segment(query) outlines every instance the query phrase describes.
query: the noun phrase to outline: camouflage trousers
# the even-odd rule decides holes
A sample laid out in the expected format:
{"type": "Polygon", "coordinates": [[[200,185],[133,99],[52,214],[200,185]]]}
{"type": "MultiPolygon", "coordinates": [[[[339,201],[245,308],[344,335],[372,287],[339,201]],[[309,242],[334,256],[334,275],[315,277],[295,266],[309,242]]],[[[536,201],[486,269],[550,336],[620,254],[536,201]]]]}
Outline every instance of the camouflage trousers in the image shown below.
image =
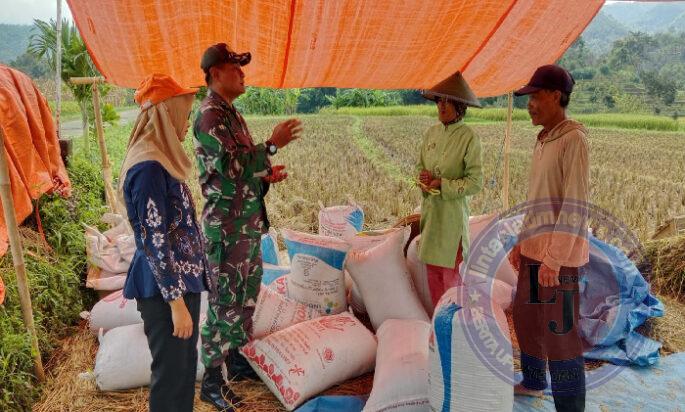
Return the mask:
{"type": "Polygon", "coordinates": [[[230,349],[241,347],[248,342],[251,331],[253,315],[262,277],[262,262],[259,238],[242,238],[234,241],[219,242],[206,240],[206,250],[212,283],[209,298],[209,306],[206,322],[201,331],[202,344],[201,357],[203,364],[207,367],[216,367],[223,363],[230,349]]]}

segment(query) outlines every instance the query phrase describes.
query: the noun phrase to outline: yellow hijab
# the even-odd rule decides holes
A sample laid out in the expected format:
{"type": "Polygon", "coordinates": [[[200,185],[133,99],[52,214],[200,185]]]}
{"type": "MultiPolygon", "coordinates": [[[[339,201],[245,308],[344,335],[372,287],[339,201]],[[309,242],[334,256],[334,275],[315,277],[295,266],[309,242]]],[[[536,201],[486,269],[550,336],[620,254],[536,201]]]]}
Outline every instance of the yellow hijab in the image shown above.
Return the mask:
{"type": "Polygon", "coordinates": [[[159,103],[143,105],[133,128],[119,177],[118,196],[122,211],[125,215],[125,203],[123,199],[123,187],[127,173],[134,165],[146,161],[158,161],[170,175],[181,181],[187,180],[191,172],[192,164],[183,147],[181,142],[184,138],[188,127],[188,118],[193,104],[194,94],[184,94],[169,98],[159,103]]]}

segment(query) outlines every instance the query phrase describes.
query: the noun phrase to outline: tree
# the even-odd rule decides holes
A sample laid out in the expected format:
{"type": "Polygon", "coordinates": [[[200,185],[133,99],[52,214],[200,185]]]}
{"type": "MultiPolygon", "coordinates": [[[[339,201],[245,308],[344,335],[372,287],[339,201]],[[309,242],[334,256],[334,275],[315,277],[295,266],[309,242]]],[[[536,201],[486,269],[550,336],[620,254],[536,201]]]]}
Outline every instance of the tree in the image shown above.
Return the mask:
{"type": "Polygon", "coordinates": [[[335,96],[329,96],[327,97],[335,108],[344,107],[362,107],[387,106],[399,104],[400,100],[398,94],[381,90],[357,89],[338,89],[335,96]]]}
{"type": "Polygon", "coordinates": [[[654,98],[659,99],[666,105],[669,106],[675,102],[677,91],[676,83],[671,79],[662,76],[656,71],[641,72],[641,77],[646,89],[648,95],[654,98]]]}
{"type": "Polygon", "coordinates": [[[27,52],[19,56],[8,64],[10,66],[30,76],[31,78],[36,79],[44,77],[49,69],[46,63],[35,56],[27,52]]]}
{"type": "Polygon", "coordinates": [[[636,71],[640,69],[640,63],[649,61],[649,52],[657,46],[656,40],[651,36],[647,34],[639,32],[632,32],[629,36],[615,42],[609,55],[609,62],[611,67],[615,70],[620,70],[625,68],[629,68],[636,71]]]}
{"type": "MultiPolygon", "coordinates": [[[[89,155],[88,137],[89,133],[89,110],[92,110],[91,105],[92,90],[90,85],[74,85],[69,82],[70,77],[91,77],[99,75],[88,53],[85,45],[76,26],[65,18],[62,23],[61,39],[62,49],[62,67],[61,78],[71,90],[79,105],[81,113],[86,154],[89,155]]],[[[29,40],[28,53],[45,60],[52,71],[56,70],[56,48],[57,44],[56,23],[53,19],[48,22],[40,20],[34,20],[34,31],[29,40]]],[[[100,86],[103,97],[109,89],[106,85],[100,86]]]]}
{"type": "Polygon", "coordinates": [[[272,115],[293,114],[297,111],[300,89],[278,89],[255,87],[248,87],[245,93],[236,100],[236,104],[240,110],[248,114],[272,115]]]}
{"type": "Polygon", "coordinates": [[[336,92],[336,88],[306,88],[302,89],[298,100],[297,111],[301,113],[314,113],[319,111],[322,107],[329,106],[331,103],[327,97],[328,96],[335,96],[336,92]]]}

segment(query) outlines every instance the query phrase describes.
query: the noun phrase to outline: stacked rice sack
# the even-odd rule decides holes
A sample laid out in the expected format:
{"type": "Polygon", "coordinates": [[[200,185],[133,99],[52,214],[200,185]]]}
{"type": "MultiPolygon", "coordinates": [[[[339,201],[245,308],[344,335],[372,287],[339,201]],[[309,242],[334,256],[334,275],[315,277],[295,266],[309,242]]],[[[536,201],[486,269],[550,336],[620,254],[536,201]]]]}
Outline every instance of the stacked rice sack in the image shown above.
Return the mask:
{"type": "Polygon", "coordinates": [[[405,228],[360,233],[363,223],[363,212],[359,205],[353,204],[320,209],[320,232],[316,235],[284,229],[282,234],[289,261],[278,268],[265,266],[264,282],[253,319],[253,340],[241,351],[265,383],[288,410],[293,410],[309,398],[337,384],[376,369],[373,392],[365,410],[428,411],[428,340],[430,332],[430,319],[416,294],[404,255],[409,233],[405,228]],[[348,309],[350,303],[370,319],[371,329],[363,325],[348,309]]]}
{"type": "Polygon", "coordinates": [[[110,225],[110,229],[102,233],[96,228],[85,225],[86,252],[89,265],[86,286],[95,290],[103,296],[110,292],[119,290],[123,288],[127,272],[132,260],[135,250],[135,240],[131,229],[125,218],[118,214],[108,213],[102,216],[102,221],[110,225]]]}
{"type": "MultiPolygon", "coordinates": [[[[135,300],[126,300],[119,292],[105,298],[96,304],[90,314],[91,330],[93,321],[108,327],[97,330],[99,346],[92,375],[98,388],[104,391],[114,391],[130,389],[149,385],[151,381],[151,368],[152,358],[144,331],[142,321],[135,300]]],[[[208,305],[207,292],[202,292],[201,297],[200,320],[200,328],[205,322],[208,305]]],[[[197,377],[198,381],[204,372],[204,368],[198,357],[197,377]]],[[[200,346],[198,339],[198,351],[200,346]]]]}
{"type": "Polygon", "coordinates": [[[284,229],[282,233],[289,258],[288,266],[283,265],[279,268],[265,266],[265,275],[253,318],[252,341],[240,350],[263,381],[288,410],[293,410],[308,399],[335,385],[373,370],[375,362],[377,344],[374,335],[347,310],[347,292],[344,270],[350,246],[342,237],[356,233],[363,223],[363,213],[359,207],[348,208],[350,213],[343,211],[344,206],[330,209],[331,217],[323,207],[320,216],[322,222],[320,234],[316,235],[284,229]],[[346,219],[345,214],[358,217],[346,219]]]}
{"type": "MultiPolygon", "coordinates": [[[[151,377],[151,366],[152,359],[143,327],[142,319],[137,309],[136,300],[123,298],[123,280],[119,288],[97,302],[89,312],[84,312],[80,315],[88,321],[91,331],[98,336],[100,344],[92,377],[100,390],[107,391],[122,390],[150,385],[151,377]]],[[[285,298],[285,277],[290,271],[289,267],[282,265],[275,229],[262,237],[261,243],[265,261],[263,282],[268,283],[271,288],[266,293],[260,294],[258,305],[261,309],[255,313],[255,330],[259,337],[284,328],[292,324],[314,317],[311,311],[302,305],[295,304],[285,298]],[[267,316],[265,308],[270,308],[267,316]]],[[[201,294],[200,327],[205,323],[208,306],[207,291],[201,294]]],[[[102,235],[108,239],[123,228],[123,223],[102,235]]],[[[198,357],[197,380],[201,379],[205,369],[198,357]]],[[[113,252],[100,260],[114,263],[113,252]]],[[[114,250],[113,247],[103,249],[101,241],[98,248],[90,250],[114,250]]],[[[198,338],[198,351],[202,342],[198,338]]],[[[120,258],[122,271],[124,266],[120,258]]]]}
{"type": "MultiPolygon", "coordinates": [[[[449,359],[459,363],[457,354],[468,348],[467,343],[458,340],[458,327],[452,326],[446,339],[442,325],[449,323],[440,304],[431,325],[432,308],[424,266],[417,258],[418,239],[409,243],[410,228],[402,228],[362,232],[364,213],[359,206],[352,202],[346,206],[322,207],[319,213],[319,231],[317,235],[284,229],[281,233],[287,252],[287,257],[279,250],[277,232],[272,230],[262,238],[263,273],[262,285],[253,317],[252,339],[241,351],[258,375],[288,410],[293,410],[310,398],[337,384],[375,370],[373,389],[364,410],[369,412],[384,411],[419,412],[446,405],[452,411],[452,398],[445,400],[445,382],[437,375],[446,376],[440,366],[446,364],[445,348],[435,343],[449,341],[449,359]],[[367,326],[354,315],[361,315],[369,322],[367,326]]],[[[151,358],[135,302],[124,299],[120,292],[98,303],[90,313],[91,328],[100,335],[101,346],[96,363],[95,373],[98,386],[104,390],[117,390],[149,384],[151,358]]],[[[448,385],[469,386],[459,372],[464,368],[455,366],[448,385]]],[[[510,286],[496,305],[500,308],[513,293],[510,286]]],[[[202,314],[204,320],[207,305],[204,298],[202,314]]],[[[198,365],[198,379],[202,374],[202,365],[198,365]]],[[[478,372],[474,359],[471,365],[478,372]]]]}

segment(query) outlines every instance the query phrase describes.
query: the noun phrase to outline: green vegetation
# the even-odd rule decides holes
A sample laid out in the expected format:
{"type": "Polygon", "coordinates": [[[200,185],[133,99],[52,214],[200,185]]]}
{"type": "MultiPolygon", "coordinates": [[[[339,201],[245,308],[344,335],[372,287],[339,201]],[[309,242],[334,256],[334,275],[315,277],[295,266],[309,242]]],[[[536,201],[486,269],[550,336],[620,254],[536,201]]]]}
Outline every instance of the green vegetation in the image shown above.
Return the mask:
{"type": "MultiPolygon", "coordinates": [[[[590,127],[618,128],[629,129],[663,131],[672,131],[685,130],[685,119],[677,121],[665,116],[642,115],[634,114],[604,113],[600,114],[571,114],[573,118],[590,127]]],[[[329,107],[322,110],[322,114],[348,115],[353,116],[428,116],[435,117],[437,113],[434,105],[414,105],[412,106],[363,107],[343,107],[336,109],[329,107]]],[[[469,108],[465,121],[470,122],[505,122],[507,110],[499,108],[485,108],[481,109],[469,108]]],[[[526,111],[521,109],[514,109],[512,117],[514,121],[529,121],[529,117],[526,111]]]]}
{"type": "Polygon", "coordinates": [[[586,126],[591,127],[604,127],[632,129],[663,131],[677,131],[681,129],[685,130],[680,123],[668,117],[647,115],[607,113],[601,114],[584,114],[572,116],[576,119],[581,122],[586,126]]]}
{"type": "MultiPolygon", "coordinates": [[[[76,119],[80,117],[80,107],[77,101],[62,101],[61,106],[61,119],[64,120],[76,119]]],[[[54,115],[55,106],[55,102],[50,100],[49,105],[54,115]]]]}
{"type": "MultiPolygon", "coordinates": [[[[61,62],[61,78],[70,90],[79,106],[82,120],[83,134],[86,153],[90,150],[88,143],[89,124],[93,124],[92,87],[88,85],[74,85],[68,82],[71,77],[91,77],[99,75],[75,24],[65,18],[62,23],[61,38],[57,39],[56,21],[46,22],[38,19],[34,21],[34,31],[30,38],[27,50],[30,54],[47,62],[51,70],[56,70],[57,48],[58,40],[62,49],[61,62]]],[[[104,83],[98,86],[101,96],[105,96],[112,87],[104,83]]],[[[113,108],[106,108],[102,109],[106,119],[116,117],[113,108]]]]}
{"type": "MultiPolygon", "coordinates": [[[[59,339],[69,334],[69,327],[77,322],[79,312],[92,303],[83,288],[86,266],[85,248],[82,223],[98,226],[103,204],[103,188],[100,169],[90,162],[76,156],[72,161],[69,173],[73,189],[72,197],[65,199],[55,196],[45,196],[41,198],[39,208],[46,237],[49,247],[45,245],[40,236],[34,229],[31,217],[21,231],[23,240],[35,319],[39,336],[40,348],[45,359],[56,346],[59,339]]],[[[32,377],[33,364],[29,340],[22,318],[12,260],[9,253],[0,259],[0,274],[8,287],[5,305],[0,307],[0,395],[0,411],[28,411],[39,390],[32,377]]]]}

